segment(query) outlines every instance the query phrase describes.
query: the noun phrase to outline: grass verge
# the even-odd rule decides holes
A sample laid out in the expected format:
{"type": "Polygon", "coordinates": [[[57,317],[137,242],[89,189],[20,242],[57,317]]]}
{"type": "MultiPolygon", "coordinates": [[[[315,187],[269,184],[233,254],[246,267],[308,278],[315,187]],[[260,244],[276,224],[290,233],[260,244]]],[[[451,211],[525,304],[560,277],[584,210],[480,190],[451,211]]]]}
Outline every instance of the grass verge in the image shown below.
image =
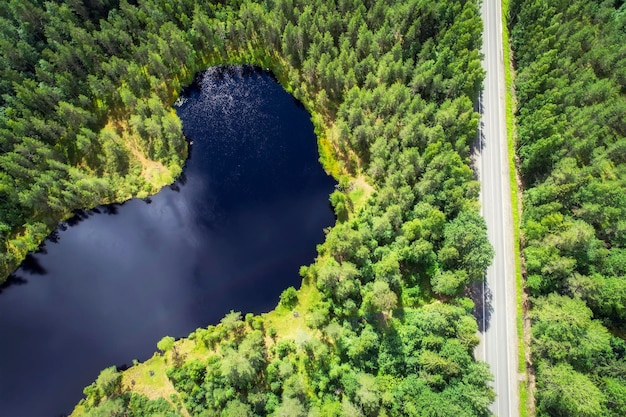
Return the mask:
{"type": "MultiPolygon", "coordinates": [[[[520,205],[519,205],[515,155],[516,143],[514,110],[515,106],[513,79],[513,73],[510,54],[508,22],[507,24],[509,0],[502,0],[502,20],[503,28],[502,33],[505,81],[505,110],[509,164],[509,176],[511,195],[512,212],[514,227],[514,244],[516,287],[517,315],[516,323],[518,339],[518,369],[520,373],[527,375],[526,362],[526,346],[524,337],[523,306],[523,284],[520,242],[520,205]]],[[[524,383],[519,384],[520,410],[520,417],[527,417],[532,414],[529,405],[529,395],[528,384],[525,380],[524,383]]]]}

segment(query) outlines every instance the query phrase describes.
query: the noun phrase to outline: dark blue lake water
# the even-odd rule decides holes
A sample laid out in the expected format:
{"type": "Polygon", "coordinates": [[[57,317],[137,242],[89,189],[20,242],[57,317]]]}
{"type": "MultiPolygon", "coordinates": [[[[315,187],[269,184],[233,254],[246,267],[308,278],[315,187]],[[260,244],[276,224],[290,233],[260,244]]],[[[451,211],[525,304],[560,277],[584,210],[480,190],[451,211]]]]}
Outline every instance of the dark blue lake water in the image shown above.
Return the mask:
{"type": "Polygon", "coordinates": [[[281,88],[269,74],[247,67],[223,67],[206,70],[184,93],[176,108],[191,146],[190,157],[180,179],[147,201],[135,199],[120,205],[105,206],[83,213],[59,227],[38,254],[32,255],[15,273],[11,283],[0,292],[0,416],[51,416],[69,413],[82,396],[82,389],[96,378],[100,370],[111,365],[131,364],[132,359],[147,360],[163,335],[185,336],[198,327],[214,323],[231,310],[258,313],[273,309],[283,288],[300,283],[299,266],[311,264],[316,255],[316,244],[323,242],[323,229],[335,222],[328,200],[335,181],[326,175],[318,161],[317,147],[310,116],[300,104],[281,88]]]}

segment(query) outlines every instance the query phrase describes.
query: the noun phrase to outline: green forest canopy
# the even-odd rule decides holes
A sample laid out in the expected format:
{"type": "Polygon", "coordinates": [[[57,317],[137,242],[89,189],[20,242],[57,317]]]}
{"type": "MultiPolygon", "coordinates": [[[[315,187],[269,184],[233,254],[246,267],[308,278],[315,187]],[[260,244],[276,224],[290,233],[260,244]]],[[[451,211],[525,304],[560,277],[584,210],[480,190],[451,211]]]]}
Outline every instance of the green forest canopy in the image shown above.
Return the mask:
{"type": "Polygon", "coordinates": [[[577,0],[565,2],[550,0],[540,2],[516,0],[512,4],[512,40],[517,67],[518,123],[518,151],[525,188],[523,226],[528,291],[531,297],[532,353],[537,382],[537,415],[542,416],[626,416],[626,241],[626,7],[623,2],[577,0]]]}
{"type": "Polygon", "coordinates": [[[5,248],[0,259],[4,276],[72,209],[148,194],[179,174],[186,152],[180,123],[171,107],[180,89],[198,71],[220,63],[250,63],[272,69],[284,86],[312,112],[325,167],[341,180],[342,188],[331,196],[339,221],[328,233],[314,265],[302,269],[303,287],[294,298],[293,290],[284,294],[276,317],[297,305],[306,324],[294,335],[268,318],[228,314],[220,325],[198,330],[180,343],[165,338],[158,345],[166,354],[154,358],[163,365],[163,386],[173,387],[166,396],[142,391],[150,382],[131,380],[107,368],[89,388],[76,412],[91,415],[180,415],[185,410],[193,415],[427,415],[484,416],[494,397],[486,364],[473,361],[477,326],[464,291],[469,282],[481,280],[492,255],[477,202],[479,186],[469,165],[469,145],[476,136],[479,115],[472,109],[483,79],[479,51],[482,27],[476,1],[303,1],[231,2],[78,0],[62,2],[11,1],[0,4],[2,36],[0,138],[0,235],[5,248]]]}

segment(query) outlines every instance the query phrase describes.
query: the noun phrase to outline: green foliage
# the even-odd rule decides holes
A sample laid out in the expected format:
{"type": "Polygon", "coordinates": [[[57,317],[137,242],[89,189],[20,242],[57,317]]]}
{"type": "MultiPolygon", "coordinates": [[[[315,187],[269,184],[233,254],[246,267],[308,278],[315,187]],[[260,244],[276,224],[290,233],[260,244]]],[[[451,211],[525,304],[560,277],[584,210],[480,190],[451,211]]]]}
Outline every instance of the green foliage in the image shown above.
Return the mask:
{"type": "Polygon", "coordinates": [[[171,404],[162,398],[154,400],[150,400],[143,395],[132,393],[125,393],[115,398],[109,398],[102,400],[99,404],[92,406],[83,403],[84,409],[73,413],[76,417],[142,417],[148,415],[156,417],[181,417],[182,415],[179,411],[174,409],[171,404]]]}
{"type": "Polygon", "coordinates": [[[376,311],[390,311],[396,308],[398,299],[396,294],[391,290],[388,283],[381,280],[376,280],[371,287],[371,293],[366,293],[365,300],[366,305],[369,305],[371,310],[376,311]]]}
{"type": "Polygon", "coordinates": [[[568,364],[560,364],[553,367],[539,370],[538,375],[540,376],[538,388],[539,413],[551,415],[562,415],[586,417],[602,415],[606,405],[606,397],[587,376],[574,370],[568,364]]]}
{"type": "Polygon", "coordinates": [[[343,221],[347,220],[350,201],[345,194],[337,190],[333,192],[330,196],[330,201],[332,206],[339,221],[343,221]]]}
{"type": "Polygon", "coordinates": [[[443,268],[454,271],[465,271],[467,277],[464,284],[469,280],[474,282],[483,280],[484,272],[489,265],[493,256],[493,250],[488,241],[486,234],[486,225],[484,220],[477,212],[471,211],[463,211],[452,221],[447,224],[444,229],[444,239],[443,246],[439,252],[438,256],[443,268]]]}
{"type": "Polygon", "coordinates": [[[486,236],[486,224],[480,215],[474,211],[462,211],[454,220],[445,225],[443,245],[437,255],[441,269],[431,278],[432,289],[437,293],[450,296],[457,295],[471,282],[483,281],[484,273],[493,256],[493,249],[490,245],[486,236]]]}
{"type": "Polygon", "coordinates": [[[604,326],[596,320],[592,320],[592,311],[580,300],[552,294],[546,298],[542,298],[537,301],[532,312],[534,352],[540,357],[554,363],[562,361],[566,361],[579,370],[587,372],[601,365],[611,356],[610,335],[604,326]]]}
{"type": "MultiPolygon", "coordinates": [[[[0,33],[0,183],[0,281],[4,279],[29,250],[34,250],[45,235],[73,210],[131,197],[143,189],[153,190],[164,183],[148,184],[131,166],[138,163],[132,149],[163,164],[166,179],[180,172],[186,153],[180,121],[168,110],[177,92],[175,86],[189,75],[180,67],[201,65],[190,59],[191,46],[185,33],[176,26],[188,23],[189,5],[177,11],[179,17],[147,36],[142,25],[127,25],[143,12],[137,6],[107,0],[95,2],[22,2],[11,1],[0,10],[2,22],[0,33]],[[147,58],[156,57],[169,60],[164,65],[147,58]],[[152,73],[140,69],[145,65],[151,65],[152,73]],[[159,81],[165,77],[171,80],[170,84],[159,81]]],[[[145,8],[152,9],[156,5],[146,4],[145,8]]]]}
{"type": "Polygon", "coordinates": [[[84,416],[109,417],[140,417],[146,415],[168,417],[180,417],[181,415],[178,411],[173,408],[171,404],[162,398],[151,400],[144,396],[136,393],[122,392],[121,385],[121,380],[122,376],[115,367],[110,367],[103,370],[93,384],[85,388],[84,392],[87,398],[81,401],[82,408],[79,407],[74,414],[78,417],[84,416]]]}
{"type": "Polygon", "coordinates": [[[242,321],[242,317],[241,312],[234,312],[232,309],[225,317],[221,319],[220,323],[225,331],[231,333],[235,333],[235,334],[239,333],[243,330],[244,322],[242,321]]]}
{"type": "Polygon", "coordinates": [[[222,417],[253,417],[254,415],[251,406],[236,399],[229,402],[224,409],[221,414],[222,417]]]}
{"type": "Polygon", "coordinates": [[[114,397],[119,394],[120,388],[121,375],[117,370],[115,366],[103,369],[94,383],[84,389],[85,394],[90,400],[92,404],[97,403],[102,399],[108,397],[114,397]]]}
{"type": "Polygon", "coordinates": [[[90,408],[89,413],[84,415],[96,417],[124,417],[126,414],[125,406],[121,398],[113,400],[108,400],[102,401],[97,407],[90,408]]]}
{"type": "Polygon", "coordinates": [[[157,349],[158,349],[163,352],[167,352],[173,348],[175,340],[173,337],[169,336],[164,336],[157,344],[157,349]]]}
{"type": "Polygon", "coordinates": [[[281,293],[280,298],[279,304],[289,309],[291,309],[296,305],[298,301],[298,297],[297,290],[292,286],[290,286],[281,293]]]}
{"type": "MultiPolygon", "coordinates": [[[[453,304],[469,282],[481,279],[492,255],[484,225],[477,213],[479,186],[470,167],[470,144],[475,140],[479,117],[473,108],[484,76],[480,63],[481,23],[477,1],[278,1],[257,3],[245,0],[212,2],[144,0],[140,2],[112,1],[89,2],[11,2],[0,7],[0,43],[17,42],[18,48],[0,48],[0,238],[4,247],[1,272],[6,272],[29,250],[35,249],[49,230],[73,209],[149,192],[156,185],[141,177],[141,159],[155,160],[176,176],[186,155],[179,121],[169,109],[179,90],[198,71],[215,64],[252,63],[272,70],[285,87],[312,112],[326,166],[346,179],[330,198],[339,221],[327,234],[316,264],[301,272],[320,292],[306,321],[313,329],[299,328],[290,343],[283,330],[231,311],[218,325],[195,331],[191,354],[166,337],[156,347],[177,354],[167,373],[189,415],[361,415],[436,416],[443,410],[452,415],[486,416],[493,396],[486,367],[472,360],[476,326],[467,309],[453,304]],[[353,206],[349,186],[360,182],[368,197],[353,206]]],[[[100,379],[87,393],[87,408],[115,415],[121,409],[146,409],[144,415],[167,414],[166,407],[116,391],[100,379]]],[[[563,233],[569,256],[592,260],[603,255],[598,244],[580,247],[571,235],[563,233]]],[[[280,303],[291,309],[298,298],[294,288],[284,291],[280,303]]],[[[622,229],[606,231],[619,237],[622,229]]]]}
{"type": "Polygon", "coordinates": [[[623,337],[626,314],[626,300],[623,261],[626,239],[624,218],[626,214],[626,173],[624,116],[626,108],[624,65],[625,21],[624,5],[620,2],[550,1],[538,2],[517,0],[511,2],[513,44],[517,66],[516,90],[518,97],[518,152],[521,172],[526,186],[522,224],[527,275],[527,287],[534,301],[531,312],[533,341],[532,348],[537,375],[537,408],[540,415],[618,416],[623,414],[620,401],[613,400],[622,389],[625,380],[623,341],[610,333],[623,337]]]}

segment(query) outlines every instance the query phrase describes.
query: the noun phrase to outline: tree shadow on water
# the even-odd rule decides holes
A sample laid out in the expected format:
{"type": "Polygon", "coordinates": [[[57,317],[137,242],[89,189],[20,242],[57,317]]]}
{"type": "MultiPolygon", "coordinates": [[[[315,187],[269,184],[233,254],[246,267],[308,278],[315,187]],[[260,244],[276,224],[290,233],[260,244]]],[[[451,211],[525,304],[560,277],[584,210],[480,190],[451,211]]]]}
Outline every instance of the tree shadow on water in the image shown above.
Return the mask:
{"type": "Polygon", "coordinates": [[[74,210],[73,213],[74,215],[65,221],[65,224],[70,227],[73,227],[90,217],[90,213],[84,210],[74,210]]]}
{"type": "Polygon", "coordinates": [[[131,365],[124,363],[123,364],[117,365],[115,366],[117,371],[120,372],[121,372],[125,371],[131,367],[131,365]]]}
{"type": "Polygon", "coordinates": [[[58,228],[54,230],[47,236],[45,241],[44,242],[44,246],[46,242],[57,243],[60,241],[60,236],[59,229],[61,230],[65,230],[63,229],[58,228]]]}
{"type": "Polygon", "coordinates": [[[28,254],[20,266],[20,269],[33,275],[46,275],[48,272],[41,264],[38,258],[32,254],[28,254]]]}
{"type": "MultiPolygon", "coordinates": [[[[169,187],[172,191],[179,192],[180,192],[182,186],[184,186],[187,182],[187,178],[184,172],[182,172],[179,176],[174,183],[172,183],[169,187]]],[[[189,148],[189,152],[191,152],[191,145],[189,148]]]]}
{"type": "Polygon", "coordinates": [[[1,294],[9,288],[15,286],[19,286],[26,285],[29,281],[24,278],[15,274],[11,274],[4,283],[0,284],[0,294],[1,294]]]}
{"type": "Polygon", "coordinates": [[[108,205],[99,206],[101,207],[103,212],[108,215],[117,215],[119,211],[119,206],[120,208],[121,204],[106,204],[108,205]]]}

